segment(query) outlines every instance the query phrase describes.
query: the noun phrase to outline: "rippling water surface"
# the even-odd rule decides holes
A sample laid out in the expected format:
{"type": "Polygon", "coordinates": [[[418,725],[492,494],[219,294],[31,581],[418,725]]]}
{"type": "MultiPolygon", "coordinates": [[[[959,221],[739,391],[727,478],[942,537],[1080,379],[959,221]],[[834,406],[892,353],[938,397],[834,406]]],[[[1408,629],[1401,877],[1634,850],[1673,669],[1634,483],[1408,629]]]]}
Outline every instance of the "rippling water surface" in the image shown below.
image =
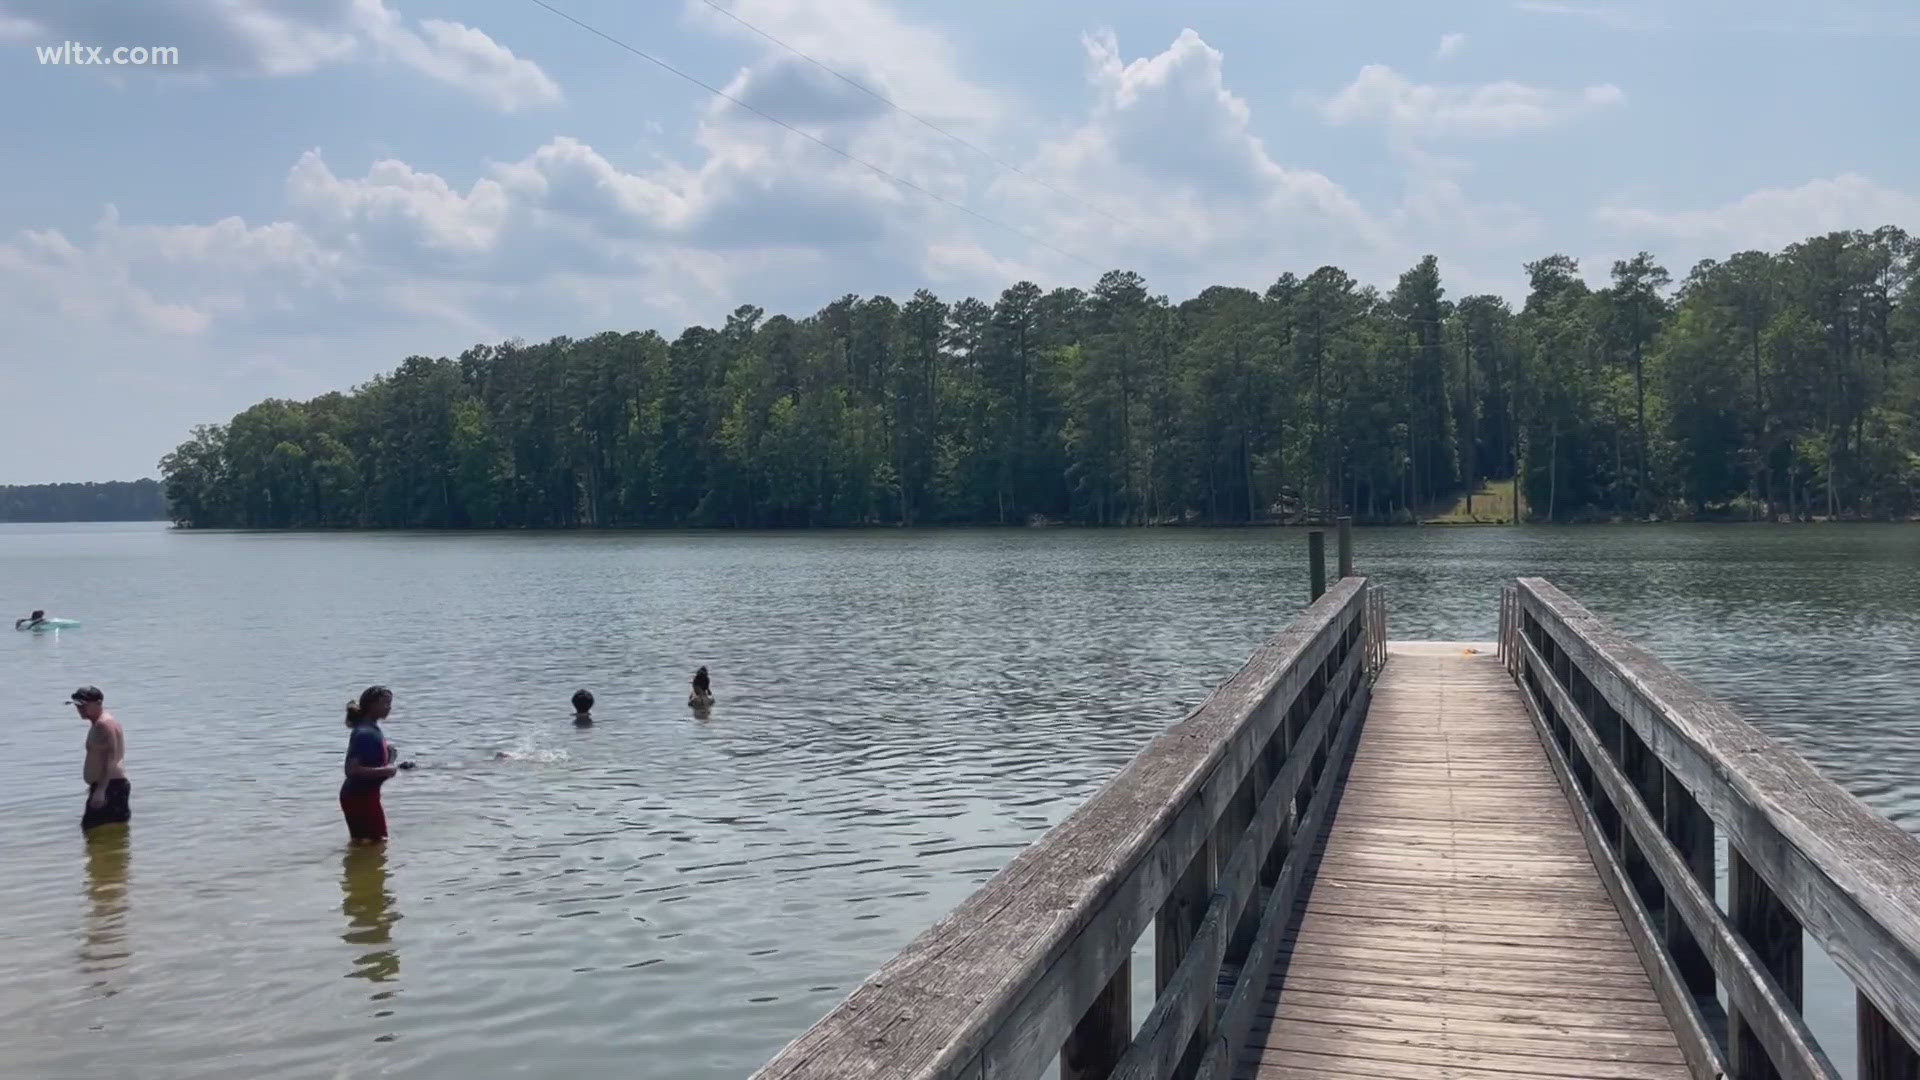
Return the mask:
{"type": "MultiPolygon", "coordinates": [[[[0,1073],[10,1076],[275,1077],[742,1076],[1072,807],[1297,612],[1305,587],[1303,534],[1283,531],[372,535],[181,534],[147,525],[0,527],[0,603],[83,619],[80,631],[0,638],[0,701],[11,729],[0,763],[0,926],[0,1073]],[[384,852],[347,849],[336,803],[345,701],[370,681],[396,690],[390,737],[422,766],[386,788],[393,839],[384,852]],[[86,843],[78,832],[82,724],[62,702],[79,683],[98,683],[127,729],[135,822],[86,843]],[[688,673],[711,666],[719,705],[701,719],[684,707],[688,673]],[[582,685],[600,698],[592,727],[576,728],[566,698],[582,685]]],[[[1491,639],[1498,583],[1518,573],[1543,574],[1807,755],[1887,815],[1920,831],[1920,529],[1889,526],[1359,530],[1360,566],[1388,588],[1391,634],[1405,638],[1491,639]]]]}

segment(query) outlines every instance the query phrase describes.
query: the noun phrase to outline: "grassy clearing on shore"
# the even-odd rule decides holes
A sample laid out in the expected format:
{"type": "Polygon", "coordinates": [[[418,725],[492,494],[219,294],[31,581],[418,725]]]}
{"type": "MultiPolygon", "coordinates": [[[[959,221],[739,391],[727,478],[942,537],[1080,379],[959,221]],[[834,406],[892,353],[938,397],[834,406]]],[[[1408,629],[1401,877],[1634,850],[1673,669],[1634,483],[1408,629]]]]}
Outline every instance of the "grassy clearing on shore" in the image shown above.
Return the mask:
{"type": "Polygon", "coordinates": [[[1512,479],[1484,481],[1472,495],[1460,497],[1447,512],[1423,519],[1426,524],[1511,524],[1515,518],[1515,483],[1512,479]]]}

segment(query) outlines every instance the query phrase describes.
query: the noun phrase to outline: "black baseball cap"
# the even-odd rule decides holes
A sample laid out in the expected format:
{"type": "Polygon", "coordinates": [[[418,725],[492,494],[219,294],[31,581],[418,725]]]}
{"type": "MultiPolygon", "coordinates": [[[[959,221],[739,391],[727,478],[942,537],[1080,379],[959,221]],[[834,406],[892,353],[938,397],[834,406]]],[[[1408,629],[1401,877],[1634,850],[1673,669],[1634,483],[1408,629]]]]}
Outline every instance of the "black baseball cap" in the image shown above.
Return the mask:
{"type": "Polygon", "coordinates": [[[70,695],[70,701],[77,703],[84,702],[101,702],[105,699],[103,692],[95,686],[82,686],[70,695]]]}

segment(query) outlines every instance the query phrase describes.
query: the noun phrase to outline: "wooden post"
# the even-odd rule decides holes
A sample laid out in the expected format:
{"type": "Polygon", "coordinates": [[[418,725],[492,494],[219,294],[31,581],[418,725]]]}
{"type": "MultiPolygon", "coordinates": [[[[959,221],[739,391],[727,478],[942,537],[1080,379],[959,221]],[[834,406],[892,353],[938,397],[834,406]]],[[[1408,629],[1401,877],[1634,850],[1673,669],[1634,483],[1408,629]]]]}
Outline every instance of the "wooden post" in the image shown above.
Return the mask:
{"type": "Polygon", "coordinates": [[[1857,991],[1858,1080],[1920,1080],[1920,1055],[1885,1018],[1869,998],[1857,991]]]}
{"type": "MultiPolygon", "coordinates": [[[[1281,819],[1273,847],[1266,855],[1259,882],[1264,887],[1272,887],[1278,880],[1286,858],[1292,847],[1292,833],[1295,826],[1292,799],[1284,801],[1279,811],[1281,819]]],[[[1264,791],[1286,763],[1290,738],[1287,719],[1283,716],[1263,756],[1265,764],[1258,772],[1261,777],[1259,788],[1264,791]]]]}
{"type": "MultiPolygon", "coordinates": [[[[1155,993],[1164,992],[1187,953],[1211,899],[1216,874],[1214,841],[1211,835],[1197,853],[1161,907],[1155,922],[1155,993]]],[[[1182,1070],[1175,1075],[1192,1076],[1197,1069],[1209,1017],[1204,1017],[1182,1060],[1182,1070]]]]}
{"type": "MultiPolygon", "coordinates": [[[[1217,826],[1215,845],[1222,866],[1233,858],[1240,844],[1247,841],[1249,828],[1257,814],[1260,800],[1267,787],[1261,775],[1264,771],[1264,755],[1261,755],[1226,808],[1217,826]]],[[[1260,905],[1258,901],[1258,888],[1254,887],[1242,910],[1240,919],[1232,929],[1224,959],[1226,963],[1238,965],[1244,960],[1260,921],[1260,905]]],[[[1255,856],[1264,859],[1265,852],[1260,852],[1255,856]]]]}
{"type": "MultiPolygon", "coordinates": [[[[1802,926],[1737,849],[1729,848],[1729,914],[1731,923],[1767,971],[1772,975],[1787,1002],[1797,1009],[1802,1003],[1802,926]]],[[[1729,1067],[1733,1080],[1775,1080],[1779,1075],[1762,1044],[1736,1010],[1729,1010],[1729,1067]]]]}
{"type": "Polygon", "coordinates": [[[1324,530],[1316,529],[1310,531],[1308,535],[1310,570],[1310,602],[1318,600],[1326,590],[1325,537],[1324,530]]]}
{"type": "Polygon", "coordinates": [[[1353,545],[1351,528],[1352,520],[1350,516],[1337,517],[1337,557],[1339,578],[1343,579],[1354,575],[1353,545]]]}
{"type": "Polygon", "coordinates": [[[1133,1027],[1130,1014],[1131,996],[1131,958],[1123,959],[1118,970],[1078,1022],[1060,1051],[1060,1080],[1106,1080],[1131,1043],[1133,1027]]]}
{"type": "MultiPolygon", "coordinates": [[[[1712,821],[1687,789],[1670,773],[1663,770],[1662,830],[1685,864],[1690,874],[1710,899],[1715,889],[1715,835],[1712,821]]],[[[1668,903],[1664,920],[1664,937],[1669,954],[1688,989],[1697,998],[1711,998],[1715,993],[1715,976],[1711,963],[1672,903],[1668,903]]]]}

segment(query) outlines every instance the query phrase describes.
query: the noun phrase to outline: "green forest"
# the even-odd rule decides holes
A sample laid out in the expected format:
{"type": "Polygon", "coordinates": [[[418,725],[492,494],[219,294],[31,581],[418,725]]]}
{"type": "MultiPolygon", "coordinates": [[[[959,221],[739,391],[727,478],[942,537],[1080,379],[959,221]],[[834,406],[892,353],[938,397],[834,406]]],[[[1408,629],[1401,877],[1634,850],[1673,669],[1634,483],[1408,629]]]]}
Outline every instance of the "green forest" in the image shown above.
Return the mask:
{"type": "Polygon", "coordinates": [[[1418,521],[1484,480],[1513,478],[1529,520],[1910,518],[1920,507],[1920,243],[1892,227],[1817,236],[1783,249],[1703,261],[1678,280],[1649,253],[1613,264],[1597,289],[1564,254],[1526,264],[1527,294],[1518,310],[1498,295],[1448,296],[1431,255],[1382,293],[1333,266],[1281,276],[1262,292],[1218,285],[1176,304],[1129,271],[1106,272],[1090,291],[1015,283],[992,301],[847,296],[800,320],[743,305],[718,327],[690,326],[671,341],[652,330],[477,346],[452,359],[415,356],[360,387],[307,401],[265,400],[220,425],[202,427],[160,463],[172,519],[188,527],[780,527],[1068,522],[1095,525],[1271,522],[1345,514],[1370,522],[1418,521]]]}
{"type": "Polygon", "coordinates": [[[147,521],[165,520],[168,516],[168,505],[160,482],[151,479],[97,483],[61,483],[11,486],[0,486],[0,522],[147,521]]]}

